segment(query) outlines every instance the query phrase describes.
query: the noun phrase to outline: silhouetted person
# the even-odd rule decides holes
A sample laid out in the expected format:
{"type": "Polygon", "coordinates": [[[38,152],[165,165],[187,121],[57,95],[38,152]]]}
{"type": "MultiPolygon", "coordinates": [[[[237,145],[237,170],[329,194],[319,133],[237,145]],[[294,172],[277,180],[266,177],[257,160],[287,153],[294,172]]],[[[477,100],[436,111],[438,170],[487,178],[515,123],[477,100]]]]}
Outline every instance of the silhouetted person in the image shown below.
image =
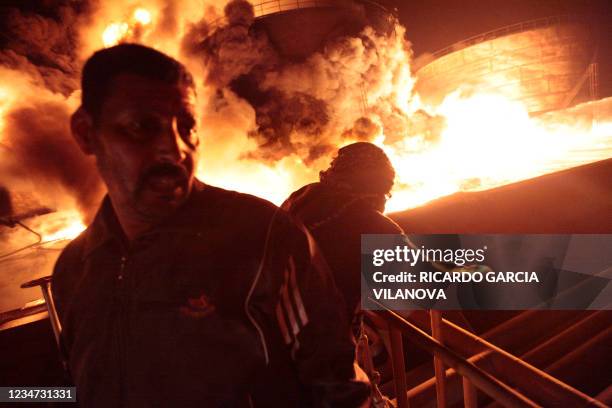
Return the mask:
{"type": "Polygon", "coordinates": [[[86,62],[82,77],[82,106],[72,115],[72,133],[84,153],[93,155],[108,192],[92,224],[62,252],[53,273],[53,293],[63,329],[66,356],[82,407],[159,407],[310,406],[357,406],[368,397],[368,382],[356,379],[348,319],[337,306],[342,303],[328,272],[308,243],[308,236],[272,204],[255,197],[203,184],[193,176],[197,167],[199,141],[196,129],[195,89],[192,77],[181,63],[151,48],[125,43],[96,53],[86,62]]]}
{"type": "Polygon", "coordinates": [[[360,303],[361,245],[361,234],[403,234],[402,228],[382,213],[394,183],[395,172],[388,158],[382,149],[373,144],[365,142],[359,142],[341,148],[328,169],[320,173],[320,182],[307,185],[293,193],[281,206],[300,222],[313,234],[334,274],[336,282],[346,301],[348,312],[352,314],[360,303]]]}
{"type": "MultiPolygon", "coordinates": [[[[327,170],[320,172],[320,181],[306,186],[293,193],[281,206],[312,233],[325,258],[333,272],[336,285],[342,293],[346,303],[347,313],[352,317],[354,334],[359,340],[361,347],[365,347],[365,338],[362,334],[367,334],[368,342],[374,365],[384,378],[388,378],[390,371],[388,355],[380,332],[372,328],[371,322],[362,319],[360,311],[361,287],[361,234],[403,234],[403,229],[382,213],[394,183],[395,171],[383,150],[371,143],[359,142],[341,148],[327,170]]],[[[372,397],[377,403],[381,403],[382,396],[376,389],[372,397]]],[[[361,361],[367,371],[368,362],[361,361]]],[[[374,372],[367,372],[371,376],[379,376],[374,372]]]]}

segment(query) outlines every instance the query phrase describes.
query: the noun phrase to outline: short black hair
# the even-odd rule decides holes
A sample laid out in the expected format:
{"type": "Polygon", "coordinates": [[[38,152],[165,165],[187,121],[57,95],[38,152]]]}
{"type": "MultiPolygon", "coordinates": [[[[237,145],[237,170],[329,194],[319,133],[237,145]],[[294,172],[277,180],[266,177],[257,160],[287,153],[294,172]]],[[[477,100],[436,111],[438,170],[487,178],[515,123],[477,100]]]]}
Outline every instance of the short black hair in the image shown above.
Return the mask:
{"type": "Polygon", "coordinates": [[[183,84],[194,88],[193,78],[184,65],[169,56],[154,49],[138,44],[124,43],[115,46],[97,51],[86,61],[82,74],[82,107],[95,118],[99,116],[103,102],[107,96],[112,80],[120,74],[135,74],[146,78],[158,80],[173,84],[183,84]]]}
{"type": "Polygon", "coordinates": [[[391,162],[383,150],[374,144],[367,142],[357,142],[341,148],[327,170],[320,172],[320,181],[324,184],[362,194],[373,194],[388,195],[393,187],[395,176],[395,171],[391,162]]]}

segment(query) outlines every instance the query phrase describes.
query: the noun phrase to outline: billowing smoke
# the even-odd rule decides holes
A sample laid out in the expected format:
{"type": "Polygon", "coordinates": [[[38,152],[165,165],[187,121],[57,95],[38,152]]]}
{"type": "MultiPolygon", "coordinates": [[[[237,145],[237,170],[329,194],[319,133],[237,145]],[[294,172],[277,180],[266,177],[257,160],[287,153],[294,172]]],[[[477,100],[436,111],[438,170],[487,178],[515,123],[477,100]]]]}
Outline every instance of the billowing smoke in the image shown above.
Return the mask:
{"type": "Polygon", "coordinates": [[[0,89],[0,184],[11,190],[30,191],[40,204],[57,209],[77,207],[86,218],[90,218],[103,189],[92,160],[82,154],[72,139],[69,128],[69,116],[76,106],[76,95],[71,97],[79,88],[79,76],[82,60],[78,55],[78,27],[88,20],[89,5],[85,2],[62,1],[45,3],[38,6],[35,12],[31,10],[7,9],[3,15],[3,40],[0,52],[0,73],[3,79],[0,89]]]}
{"type": "MultiPolygon", "coordinates": [[[[316,178],[319,170],[326,166],[339,146],[355,141],[383,141],[387,146],[405,142],[407,137],[418,133],[426,142],[434,141],[443,125],[437,117],[411,107],[413,80],[408,63],[411,57],[410,44],[405,40],[403,28],[393,21],[381,29],[369,27],[333,37],[317,51],[301,59],[290,58],[281,54],[262,29],[255,29],[256,21],[252,6],[244,0],[194,1],[144,0],[130,3],[116,3],[60,1],[34,12],[10,10],[9,35],[0,52],[0,64],[26,84],[15,92],[28,89],[27,96],[6,104],[1,143],[17,146],[0,154],[11,158],[11,174],[28,175],[46,186],[39,191],[61,189],[68,192],[84,213],[92,213],[100,193],[100,186],[90,161],[82,156],[69,136],[67,125],[69,114],[78,104],[78,80],[82,63],[94,50],[122,41],[140,42],[157,48],[182,60],[197,77],[202,116],[203,159],[198,174],[207,182],[258,194],[280,203],[291,191],[316,178]],[[63,164],[58,166],[48,157],[54,157],[63,164]]],[[[363,24],[366,16],[362,10],[355,13],[363,24]]],[[[42,201],[48,201],[57,195],[51,194],[42,201]]]]}
{"type": "Polygon", "coordinates": [[[89,218],[103,190],[92,159],[82,154],[70,134],[69,119],[75,103],[64,97],[37,86],[19,74],[0,68],[0,72],[4,77],[12,80],[14,94],[19,100],[13,102],[11,108],[4,116],[0,154],[0,173],[2,177],[1,185],[21,191],[29,190],[36,196],[40,204],[56,208],[76,205],[83,215],[89,218]]]}
{"type": "Polygon", "coordinates": [[[3,34],[2,39],[2,48],[0,52],[0,66],[19,71],[30,78],[37,84],[50,90],[67,96],[78,88],[78,75],[80,68],[80,62],[77,55],[78,26],[86,19],[86,15],[89,8],[86,2],[54,1],[38,9],[36,13],[23,11],[15,8],[6,10],[2,19],[3,34]]]}
{"type": "Polygon", "coordinates": [[[146,43],[173,55],[172,48],[180,48],[183,25],[190,21],[185,15],[194,15],[197,20],[202,19],[202,13],[209,13],[209,20],[218,15],[213,4],[206,5],[201,2],[178,2],[162,0],[145,1],[141,4],[114,4],[90,1],[57,0],[2,8],[0,15],[0,76],[3,80],[0,84],[0,186],[5,192],[9,204],[12,193],[25,191],[35,199],[35,205],[47,206],[59,210],[77,209],[86,220],[91,218],[97,207],[103,190],[93,159],[82,154],[70,134],[69,123],[70,114],[77,108],[80,101],[79,85],[80,71],[85,60],[92,52],[106,45],[105,30],[111,25],[133,18],[134,12],[143,6],[155,13],[156,21],[154,25],[146,21],[138,21],[122,34],[121,40],[146,43]]]}
{"type": "Polygon", "coordinates": [[[81,211],[86,214],[97,205],[101,190],[101,186],[93,160],[83,155],[72,138],[68,127],[70,112],[64,103],[49,102],[36,102],[29,106],[24,106],[13,110],[7,117],[6,133],[10,135],[10,154],[13,170],[12,175],[23,179],[32,178],[37,192],[46,192],[50,198],[58,187],[72,195],[81,211]]]}
{"type": "MultiPolygon", "coordinates": [[[[234,0],[225,7],[225,24],[215,30],[200,43],[186,43],[184,47],[191,55],[199,53],[207,69],[206,84],[212,88],[230,90],[248,103],[255,112],[255,126],[247,133],[256,143],[257,149],[243,154],[245,158],[275,162],[294,154],[309,165],[322,158],[327,159],[341,145],[358,140],[373,140],[384,137],[386,144],[404,140],[411,130],[423,125],[428,115],[421,115],[419,124],[413,124],[409,116],[409,101],[413,82],[407,62],[411,58],[409,44],[404,38],[404,29],[396,23],[390,23],[386,30],[376,30],[370,27],[353,36],[341,36],[330,41],[319,51],[300,61],[280,55],[273,46],[263,30],[254,29],[253,8],[246,1],[234,0]]],[[[202,26],[195,28],[185,39],[198,38],[194,34],[202,26]]],[[[228,92],[217,92],[213,98],[223,98],[228,92]]],[[[212,106],[224,106],[223,102],[217,101],[212,106]]]]}

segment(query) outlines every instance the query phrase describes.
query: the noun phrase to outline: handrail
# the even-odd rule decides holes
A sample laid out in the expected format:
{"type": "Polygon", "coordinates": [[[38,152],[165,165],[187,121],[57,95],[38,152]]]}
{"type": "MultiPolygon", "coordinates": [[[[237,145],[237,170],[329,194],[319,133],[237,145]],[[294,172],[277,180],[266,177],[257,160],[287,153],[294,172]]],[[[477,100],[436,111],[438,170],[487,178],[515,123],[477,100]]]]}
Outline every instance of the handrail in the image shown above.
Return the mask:
{"type": "MultiPolygon", "coordinates": [[[[444,330],[451,330],[449,334],[455,332],[475,341],[486,348],[488,358],[499,357],[498,364],[512,363],[513,372],[522,375],[532,373],[537,376],[532,378],[541,381],[545,381],[545,383],[533,383],[542,386],[550,383],[564,392],[569,393],[566,396],[574,405],[605,407],[601,402],[571,387],[566,384],[519,359],[481,338],[452,323],[445,319],[441,319],[444,330]]],[[[397,326],[399,321],[409,333],[408,339],[435,356],[439,357],[448,365],[442,356],[438,355],[431,345],[422,344],[428,340],[431,342],[435,340],[426,333],[380,303],[375,302],[386,310],[381,312],[366,311],[366,313],[376,325],[382,328],[387,327],[390,320],[395,321],[397,326]]],[[[477,360],[467,359],[467,361],[477,364],[477,360]]],[[[455,370],[458,374],[463,375],[459,370],[455,370]]],[[[474,380],[473,382],[477,387],[478,385],[474,380]]],[[[440,343],[440,346],[448,347],[440,343]]],[[[471,380],[468,376],[464,376],[471,380]]]]}
{"type": "Polygon", "coordinates": [[[448,366],[454,369],[457,373],[466,378],[476,387],[484,392],[495,400],[508,407],[537,407],[541,406],[537,404],[481,369],[471,362],[464,359],[417,327],[413,325],[396,313],[374,300],[371,300],[386,310],[383,311],[365,313],[376,322],[386,321],[391,326],[395,327],[408,334],[407,339],[430,353],[438,357],[448,366]]]}
{"type": "MultiPolygon", "coordinates": [[[[446,408],[446,380],[445,371],[443,363],[438,356],[434,355],[434,369],[436,380],[437,408],[446,408]]],[[[432,337],[444,345],[444,341],[442,335],[442,321],[441,312],[438,310],[431,310],[430,315],[432,337]]]]}

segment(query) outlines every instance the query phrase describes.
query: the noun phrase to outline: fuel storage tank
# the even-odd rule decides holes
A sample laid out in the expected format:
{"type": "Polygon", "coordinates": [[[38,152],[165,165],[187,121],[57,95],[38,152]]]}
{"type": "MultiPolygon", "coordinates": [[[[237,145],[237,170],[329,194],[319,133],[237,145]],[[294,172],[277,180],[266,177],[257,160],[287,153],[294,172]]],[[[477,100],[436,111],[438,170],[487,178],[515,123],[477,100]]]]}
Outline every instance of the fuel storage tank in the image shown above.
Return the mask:
{"type": "Polygon", "coordinates": [[[278,52],[286,58],[297,60],[303,59],[322,48],[326,42],[344,35],[355,35],[367,25],[371,26],[378,31],[391,30],[392,12],[379,2],[366,0],[269,0],[261,2],[252,2],[255,19],[253,29],[257,31],[264,31],[278,52]]]}
{"type": "Polygon", "coordinates": [[[586,15],[560,15],[522,22],[503,27],[460,41],[432,54],[428,62],[416,68],[417,83],[415,88],[427,103],[439,104],[445,96],[454,91],[476,89],[480,92],[489,91],[503,94],[513,99],[523,101],[531,114],[566,108],[581,102],[597,99],[609,92],[610,86],[607,72],[609,68],[606,54],[610,49],[602,34],[605,29],[605,19],[586,15]]]}

